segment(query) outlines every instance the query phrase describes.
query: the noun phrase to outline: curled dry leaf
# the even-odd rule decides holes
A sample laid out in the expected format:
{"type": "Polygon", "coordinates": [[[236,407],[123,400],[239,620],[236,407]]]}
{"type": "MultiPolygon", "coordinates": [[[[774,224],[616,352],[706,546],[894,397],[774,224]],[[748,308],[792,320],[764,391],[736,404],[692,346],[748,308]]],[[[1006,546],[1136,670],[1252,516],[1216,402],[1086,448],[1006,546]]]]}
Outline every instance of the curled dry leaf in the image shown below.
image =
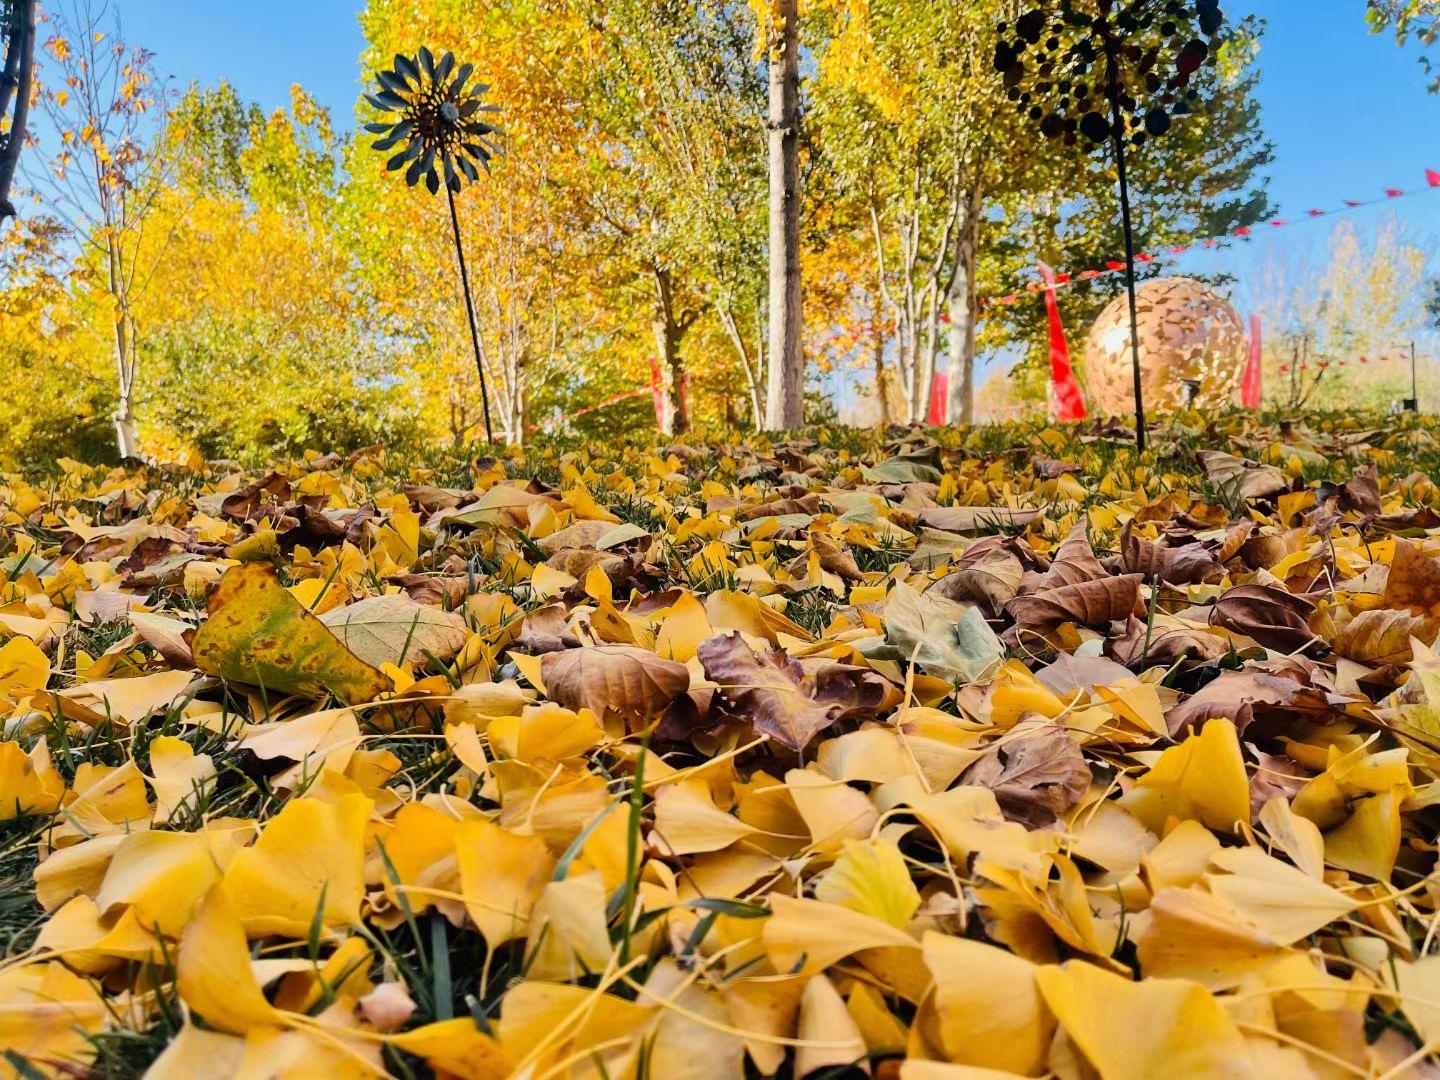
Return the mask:
{"type": "Polygon", "coordinates": [[[1338,655],[1364,664],[1408,664],[1412,658],[1412,639],[1417,639],[1426,645],[1433,644],[1440,630],[1440,619],[1418,616],[1406,611],[1374,609],[1361,611],[1338,628],[1332,640],[1333,648],[1338,655]]]}
{"type": "Polygon", "coordinates": [[[1251,638],[1267,649],[1285,653],[1324,648],[1309,627],[1307,620],[1316,607],[1309,601],[1272,586],[1246,585],[1229,589],[1216,600],[1210,616],[1211,624],[1251,638]]]}
{"type": "Polygon", "coordinates": [[[1091,774],[1079,747],[1062,727],[1052,724],[1018,738],[1007,739],[963,774],[962,782],[992,789],[1006,818],[1037,828],[1048,826],[1078,801],[1090,787],[1091,774]]]}
{"type": "Polygon", "coordinates": [[[1018,629],[1044,636],[1068,621],[1093,628],[1102,628],[1115,621],[1125,619],[1134,614],[1139,603],[1139,590],[1142,579],[1137,573],[1084,581],[1051,589],[1032,595],[1018,597],[1006,604],[1006,610],[1014,619],[1018,629]]]}
{"type": "Polygon", "coordinates": [[[1007,602],[1017,596],[1023,572],[1020,561],[1012,554],[1003,550],[992,550],[977,560],[942,578],[926,592],[960,603],[978,605],[991,617],[998,617],[1007,602]]]}
{"type": "Polygon", "coordinates": [[[1140,574],[1145,581],[1182,585],[1219,582],[1223,577],[1224,572],[1214,552],[1196,541],[1173,547],[1138,537],[1134,532],[1133,523],[1127,523],[1121,534],[1122,561],[1126,572],[1140,574]]]}
{"type": "Polygon", "coordinates": [[[1289,483],[1284,473],[1278,468],[1242,458],[1221,451],[1208,450],[1199,452],[1197,456],[1212,484],[1224,495],[1249,501],[1268,498],[1288,490],[1289,483]]]}
{"type": "Polygon", "coordinates": [[[1158,615],[1153,621],[1130,617],[1121,624],[1113,626],[1104,646],[1107,654],[1118,663],[1132,669],[1140,670],[1149,666],[1193,668],[1218,659],[1228,652],[1227,642],[1220,636],[1200,628],[1181,624],[1179,619],[1158,615]]]}
{"type": "Polygon", "coordinates": [[[689,671],[683,664],[663,659],[649,650],[627,645],[598,645],[546,654],[540,667],[548,697],[570,709],[588,708],[598,717],[609,711],[622,716],[650,719],[658,717],[675,698],[688,690],[690,681],[689,671]]]}
{"type": "Polygon", "coordinates": [[[697,654],[708,679],[714,682],[734,713],[791,750],[799,752],[821,731],[830,725],[841,709],[815,699],[813,686],[807,686],[801,666],[781,650],[771,650],[757,656],[738,631],[711,638],[700,645],[697,654]]]}

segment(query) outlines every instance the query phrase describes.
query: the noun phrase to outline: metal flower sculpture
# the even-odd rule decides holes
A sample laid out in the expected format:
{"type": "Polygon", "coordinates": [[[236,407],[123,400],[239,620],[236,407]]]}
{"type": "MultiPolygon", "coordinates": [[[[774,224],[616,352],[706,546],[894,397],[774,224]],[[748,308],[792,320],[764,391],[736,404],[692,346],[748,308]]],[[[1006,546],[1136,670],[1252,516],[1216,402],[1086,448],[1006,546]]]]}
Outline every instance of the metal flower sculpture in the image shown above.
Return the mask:
{"type": "Polygon", "coordinates": [[[403,147],[386,162],[390,172],[405,168],[405,182],[413,187],[423,179],[430,193],[445,189],[481,391],[487,441],[493,441],[487,384],[454,196],[465,182],[479,180],[477,164],[488,172],[490,159],[499,151],[491,138],[501,132],[484,117],[499,111],[499,106],[483,103],[488,84],[468,82],[475,69],[470,63],[457,66],[453,54],[447,52],[437,61],[428,48],[421,47],[414,58],[396,54],[392,70],[378,72],[379,92],[366,95],[366,100],[380,112],[400,114],[398,119],[366,124],[366,130],[380,136],[371,146],[383,152],[403,147]]]}
{"type": "Polygon", "coordinates": [[[1224,19],[1217,0],[1063,0],[1029,9],[1011,25],[1001,24],[994,62],[1011,98],[1038,125],[1043,134],[1072,146],[1082,137],[1091,144],[1110,144],[1116,165],[1125,249],[1131,335],[1131,355],[1138,449],[1145,448],[1145,426],[1135,300],[1135,257],[1125,157],[1127,144],[1137,146],[1170,130],[1173,119],[1188,114],[1199,94],[1189,86],[1192,76],[1206,63],[1214,64],[1224,19]]]}

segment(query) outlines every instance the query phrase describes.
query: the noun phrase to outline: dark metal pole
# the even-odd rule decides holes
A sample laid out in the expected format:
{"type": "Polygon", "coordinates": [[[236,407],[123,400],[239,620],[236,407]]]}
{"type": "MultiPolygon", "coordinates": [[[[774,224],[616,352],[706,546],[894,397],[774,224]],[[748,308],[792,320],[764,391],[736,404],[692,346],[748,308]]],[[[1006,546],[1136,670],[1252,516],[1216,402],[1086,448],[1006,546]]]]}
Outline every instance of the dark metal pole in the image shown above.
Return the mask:
{"type": "Polygon", "coordinates": [[[477,323],[471,293],[453,192],[447,183],[446,192],[460,272],[473,349],[481,388],[487,442],[493,442],[487,384],[478,337],[477,323]]]}
{"type": "Polygon", "coordinates": [[[1146,425],[1143,402],[1142,375],[1138,342],[1138,325],[1135,278],[1135,257],[1125,160],[1123,125],[1117,62],[1115,54],[1116,44],[1107,33],[1105,40],[1109,92],[1112,108],[1111,136],[1117,171],[1126,260],[1126,282],[1128,297],[1133,387],[1136,424],[1137,452],[1144,452],[1146,445],[1146,425]]]}

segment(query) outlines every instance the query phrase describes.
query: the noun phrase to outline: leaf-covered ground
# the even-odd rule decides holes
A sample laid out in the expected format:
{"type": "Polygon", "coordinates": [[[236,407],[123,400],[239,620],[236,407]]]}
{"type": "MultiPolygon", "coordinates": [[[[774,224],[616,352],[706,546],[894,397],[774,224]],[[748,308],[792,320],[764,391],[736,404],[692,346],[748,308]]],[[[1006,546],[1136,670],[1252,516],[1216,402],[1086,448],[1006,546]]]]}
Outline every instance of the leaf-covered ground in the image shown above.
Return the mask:
{"type": "Polygon", "coordinates": [[[1440,1042],[1440,808],[1440,496],[1433,482],[1440,446],[1430,421],[1378,418],[1228,419],[1163,423],[1143,460],[1120,428],[821,433],[785,441],[568,448],[416,466],[382,456],[316,457],[255,476],[220,465],[3,477],[0,550],[0,1069],[17,1075],[607,1077],[839,1076],[855,1069],[910,1080],[1053,1074],[1060,1077],[1432,1075],[1440,1042]]]}

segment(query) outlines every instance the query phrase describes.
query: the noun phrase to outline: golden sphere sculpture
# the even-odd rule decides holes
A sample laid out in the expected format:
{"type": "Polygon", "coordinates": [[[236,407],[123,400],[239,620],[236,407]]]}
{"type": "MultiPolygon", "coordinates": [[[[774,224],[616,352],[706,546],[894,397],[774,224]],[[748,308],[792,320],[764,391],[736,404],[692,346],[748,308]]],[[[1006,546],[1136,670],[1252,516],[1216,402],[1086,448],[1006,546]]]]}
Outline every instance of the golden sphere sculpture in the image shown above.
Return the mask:
{"type": "MultiPolygon", "coordinates": [[[[1231,401],[1236,393],[1246,360],[1247,342],[1242,320],[1227,300],[1201,282],[1179,276],[1151,279],[1136,288],[1137,324],[1145,410],[1177,408],[1191,400],[1199,408],[1217,408],[1231,401]]],[[[1099,315],[1088,334],[1084,363],[1087,397],[1093,411],[1111,414],[1133,413],[1134,403],[1127,295],[1122,292],[1099,315]]]]}

